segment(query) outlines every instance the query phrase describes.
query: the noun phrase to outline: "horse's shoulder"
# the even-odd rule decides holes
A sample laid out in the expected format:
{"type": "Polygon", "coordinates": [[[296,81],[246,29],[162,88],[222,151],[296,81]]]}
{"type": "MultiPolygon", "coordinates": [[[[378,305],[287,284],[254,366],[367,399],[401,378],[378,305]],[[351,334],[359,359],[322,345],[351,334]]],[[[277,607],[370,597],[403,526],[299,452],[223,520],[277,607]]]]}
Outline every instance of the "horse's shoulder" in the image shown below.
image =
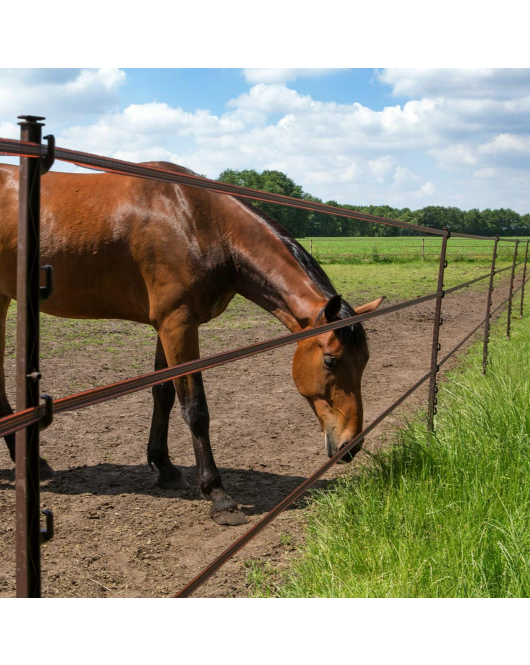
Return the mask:
{"type": "Polygon", "coordinates": [[[12,165],[10,164],[0,163],[0,177],[11,177],[18,172],[18,166],[12,165]]]}
{"type": "Polygon", "coordinates": [[[0,163],[0,187],[4,190],[13,190],[13,191],[18,189],[18,167],[12,165],[0,163]]]}

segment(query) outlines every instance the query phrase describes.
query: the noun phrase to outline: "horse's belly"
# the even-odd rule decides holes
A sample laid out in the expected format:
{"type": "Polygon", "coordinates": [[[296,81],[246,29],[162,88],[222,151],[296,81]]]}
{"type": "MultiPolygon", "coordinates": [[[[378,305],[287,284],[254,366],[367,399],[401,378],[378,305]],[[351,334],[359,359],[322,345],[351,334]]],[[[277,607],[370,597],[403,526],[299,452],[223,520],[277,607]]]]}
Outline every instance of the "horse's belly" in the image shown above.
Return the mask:
{"type": "MultiPolygon", "coordinates": [[[[48,314],[65,318],[84,318],[93,319],[108,318],[125,319],[149,324],[149,299],[143,278],[131,257],[109,249],[95,252],[91,255],[82,255],[66,248],[61,253],[45,252],[41,257],[40,266],[51,265],[53,269],[54,283],[53,295],[49,299],[41,304],[41,311],[48,314]]],[[[0,293],[16,300],[16,253],[0,253],[0,293]]]]}

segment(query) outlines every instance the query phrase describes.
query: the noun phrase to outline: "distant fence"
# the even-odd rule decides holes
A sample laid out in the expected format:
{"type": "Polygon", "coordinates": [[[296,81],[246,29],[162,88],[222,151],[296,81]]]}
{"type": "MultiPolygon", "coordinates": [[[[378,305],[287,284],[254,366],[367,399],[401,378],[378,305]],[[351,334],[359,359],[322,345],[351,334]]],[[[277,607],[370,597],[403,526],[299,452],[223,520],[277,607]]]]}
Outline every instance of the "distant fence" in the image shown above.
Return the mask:
{"type": "MultiPolygon", "coordinates": [[[[401,236],[353,236],[349,237],[308,237],[299,239],[300,243],[318,260],[330,263],[336,262],[355,263],[410,262],[416,261],[427,262],[434,262],[438,260],[440,249],[440,238],[401,236]]],[[[464,238],[451,244],[451,261],[481,261],[489,259],[491,253],[482,241],[470,241],[464,238]]],[[[499,257],[504,260],[511,258],[510,246],[506,245],[498,247],[499,257]]],[[[493,242],[495,236],[489,238],[493,242]]]]}
{"type": "Polygon", "coordinates": [[[518,261],[519,240],[494,238],[450,232],[450,228],[434,229],[218,182],[195,176],[55,147],[54,137],[48,137],[48,146],[41,144],[42,117],[21,116],[21,141],[0,138],[0,154],[20,156],[19,225],[17,304],[17,412],[0,420],[0,437],[16,431],[16,547],[17,597],[41,597],[40,564],[40,544],[53,537],[53,516],[46,510],[47,529],[40,530],[39,451],[39,430],[51,424],[53,416],[68,411],[77,410],[153,386],[165,381],[215,367],[347,326],[429,301],[435,301],[435,311],[429,370],[368,426],[218,557],[174,597],[187,597],[268,524],[306,491],[329,469],[345,455],[361,447],[363,438],[368,434],[425,382],[429,381],[428,426],[433,429],[437,405],[437,374],[441,366],[484,324],[483,357],[483,373],[487,366],[490,320],[504,305],[508,303],[507,334],[509,338],[514,294],[521,290],[520,313],[522,317],[529,244],[527,239],[524,259],[518,261]],[[39,398],[39,301],[49,296],[53,290],[52,267],[46,266],[46,287],[39,287],[40,249],[40,178],[53,164],[55,158],[93,169],[207,189],[218,193],[264,201],[418,231],[441,237],[436,291],[426,296],[296,333],[184,363],[56,400],[47,394],[43,405],[39,398]],[[442,323],[442,301],[444,296],[483,280],[489,280],[485,306],[485,318],[456,346],[440,360],[439,330],[442,323]],[[447,265],[447,248],[453,237],[493,241],[490,272],[448,289],[444,289],[444,272],[447,265]],[[509,296],[493,311],[491,300],[495,275],[510,270],[509,296]],[[501,243],[513,243],[511,265],[496,271],[496,261],[501,243]],[[519,265],[524,265],[521,285],[514,290],[515,271],[519,265]]]}

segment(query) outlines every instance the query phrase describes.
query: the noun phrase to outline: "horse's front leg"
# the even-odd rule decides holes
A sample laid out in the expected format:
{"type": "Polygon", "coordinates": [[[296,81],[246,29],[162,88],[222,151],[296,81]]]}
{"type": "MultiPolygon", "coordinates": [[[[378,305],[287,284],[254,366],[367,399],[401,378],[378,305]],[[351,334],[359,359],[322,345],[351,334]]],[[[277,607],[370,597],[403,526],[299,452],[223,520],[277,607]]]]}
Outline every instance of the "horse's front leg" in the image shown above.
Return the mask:
{"type": "MultiPolygon", "coordinates": [[[[199,488],[203,496],[212,501],[211,516],[218,524],[237,525],[246,523],[246,517],[240,512],[236,503],[223,488],[221,477],[214,460],[209,437],[209,413],[201,373],[197,373],[175,379],[176,392],[181,406],[182,416],[190,429],[197,465],[199,488]]],[[[167,360],[171,365],[199,358],[198,326],[188,324],[183,328],[178,326],[178,318],[174,321],[166,321],[159,331],[159,335],[162,342],[167,360]]]]}

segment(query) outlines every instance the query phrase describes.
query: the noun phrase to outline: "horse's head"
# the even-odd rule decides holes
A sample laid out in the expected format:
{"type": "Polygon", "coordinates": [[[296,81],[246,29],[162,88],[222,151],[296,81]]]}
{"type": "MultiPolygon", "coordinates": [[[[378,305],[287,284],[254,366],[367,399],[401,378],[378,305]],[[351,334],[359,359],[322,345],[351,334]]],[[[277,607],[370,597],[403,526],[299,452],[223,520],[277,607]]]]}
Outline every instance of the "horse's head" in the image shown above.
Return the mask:
{"type": "MultiPolygon", "coordinates": [[[[365,336],[360,323],[355,329],[350,326],[338,330],[325,333],[299,342],[293,360],[293,378],[300,393],[307,399],[323,428],[327,453],[330,458],[342,447],[363,430],[363,412],[361,390],[361,377],[369,357],[365,336]]],[[[339,315],[343,303],[339,294],[331,298],[317,317],[314,327],[346,317],[339,315]]],[[[380,298],[358,308],[351,314],[359,314],[375,311],[384,298],[380,298]]],[[[342,460],[350,461],[354,457],[347,454],[342,460]]]]}

